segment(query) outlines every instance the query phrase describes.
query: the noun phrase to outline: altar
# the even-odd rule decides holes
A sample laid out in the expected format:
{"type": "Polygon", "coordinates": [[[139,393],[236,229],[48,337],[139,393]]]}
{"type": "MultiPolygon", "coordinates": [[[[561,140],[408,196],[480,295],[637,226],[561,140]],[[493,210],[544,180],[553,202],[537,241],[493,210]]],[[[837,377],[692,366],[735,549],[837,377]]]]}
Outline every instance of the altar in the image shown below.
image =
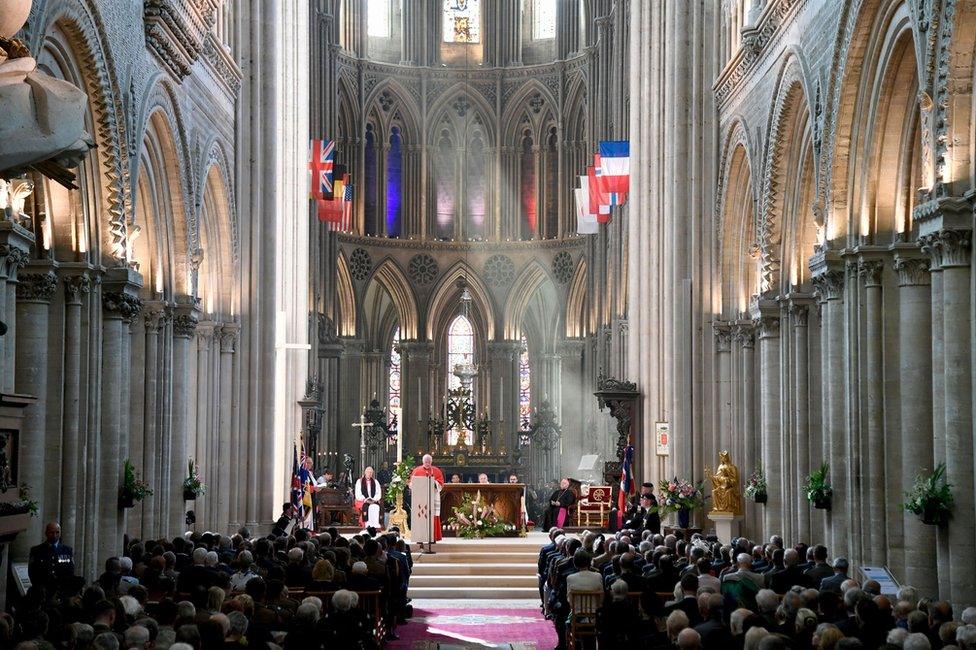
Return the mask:
{"type": "Polygon", "coordinates": [[[441,507],[440,514],[444,537],[456,536],[456,532],[450,529],[449,522],[453,515],[454,508],[461,505],[466,495],[478,497],[482,503],[493,504],[494,510],[500,521],[513,525],[515,529],[506,536],[517,536],[521,533],[524,519],[522,507],[522,498],[524,491],[524,485],[520,484],[499,483],[479,484],[456,484],[446,483],[443,487],[441,494],[441,507]]]}

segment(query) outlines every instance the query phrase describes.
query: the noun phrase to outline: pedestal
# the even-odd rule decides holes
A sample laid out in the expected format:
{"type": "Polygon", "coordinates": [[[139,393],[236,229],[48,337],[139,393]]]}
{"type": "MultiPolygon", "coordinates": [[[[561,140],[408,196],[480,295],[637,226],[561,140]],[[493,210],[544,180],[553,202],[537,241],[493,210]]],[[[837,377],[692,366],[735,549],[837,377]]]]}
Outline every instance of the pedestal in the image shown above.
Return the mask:
{"type": "Polygon", "coordinates": [[[730,543],[733,538],[738,536],[739,525],[739,521],[743,517],[740,515],[735,515],[727,513],[710,513],[706,516],[715,524],[716,535],[719,541],[725,544],[730,543]]]}
{"type": "Polygon", "coordinates": [[[403,507],[403,496],[402,492],[396,495],[395,509],[390,513],[389,522],[389,527],[397,526],[400,530],[400,536],[407,539],[410,535],[410,531],[408,522],[409,518],[403,507]]]}

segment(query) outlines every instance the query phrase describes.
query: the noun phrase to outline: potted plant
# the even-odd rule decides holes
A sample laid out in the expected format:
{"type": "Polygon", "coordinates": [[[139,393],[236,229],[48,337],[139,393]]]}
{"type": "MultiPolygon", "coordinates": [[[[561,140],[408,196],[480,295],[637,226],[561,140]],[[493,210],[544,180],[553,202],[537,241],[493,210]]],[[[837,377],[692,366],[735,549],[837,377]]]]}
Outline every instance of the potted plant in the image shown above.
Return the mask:
{"type": "Polygon", "coordinates": [[[395,465],[390,483],[385,490],[384,499],[388,505],[395,506],[397,500],[397,496],[402,494],[409,482],[414,466],[414,460],[411,455],[407,455],[400,462],[395,465]]]}
{"type": "Polygon", "coordinates": [[[675,477],[669,480],[662,480],[659,485],[660,497],[658,511],[663,513],[678,512],[678,527],[684,529],[689,528],[691,511],[700,507],[704,504],[704,494],[702,481],[696,484],[686,480],[675,477]]]}
{"type": "Polygon", "coordinates": [[[808,500],[812,502],[817,509],[830,509],[832,496],[833,491],[829,481],[829,466],[827,462],[823,462],[820,468],[812,472],[807,478],[804,488],[808,500]]]}
{"type": "Polygon", "coordinates": [[[755,503],[764,504],[768,501],[767,483],[761,462],[748,478],[744,491],[746,497],[752,499],[755,503]]]}
{"type": "Polygon", "coordinates": [[[183,501],[192,501],[205,493],[207,486],[202,481],[198,472],[198,467],[192,458],[188,462],[188,473],[184,480],[182,485],[183,501]]]}
{"type": "Polygon", "coordinates": [[[902,509],[909,511],[921,517],[922,522],[927,525],[945,526],[950,516],[954,500],[951,490],[951,484],[947,483],[945,478],[946,468],[945,463],[939,463],[931,474],[927,475],[920,471],[916,476],[912,490],[906,493],[907,500],[901,505],[902,509]]]}
{"type": "Polygon", "coordinates": [[[124,462],[124,471],[123,482],[120,488],[119,499],[119,505],[121,509],[132,508],[136,501],[140,501],[153,494],[153,492],[148,483],[140,479],[136,474],[134,467],[127,458],[124,462]]]}

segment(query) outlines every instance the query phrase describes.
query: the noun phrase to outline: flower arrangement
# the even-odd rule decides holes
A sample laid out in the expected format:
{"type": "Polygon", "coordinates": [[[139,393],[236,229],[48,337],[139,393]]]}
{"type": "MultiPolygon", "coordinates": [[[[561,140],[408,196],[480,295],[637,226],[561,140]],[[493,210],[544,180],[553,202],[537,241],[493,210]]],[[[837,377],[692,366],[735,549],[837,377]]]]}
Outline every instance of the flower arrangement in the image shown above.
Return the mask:
{"type": "Polygon", "coordinates": [[[136,501],[141,501],[147,497],[152,495],[153,491],[147,482],[137,477],[134,467],[128,458],[124,462],[124,474],[119,496],[120,506],[124,508],[132,507],[136,501]]]}
{"type": "Polygon", "coordinates": [[[31,517],[37,517],[39,507],[38,502],[31,499],[29,486],[23,482],[19,487],[18,501],[8,502],[0,502],[0,516],[11,516],[25,514],[30,514],[31,517]]]}
{"type": "Polygon", "coordinates": [[[398,495],[402,495],[404,490],[408,483],[412,472],[415,466],[414,456],[406,455],[403,460],[395,465],[390,483],[385,490],[384,499],[388,505],[395,505],[398,495]]]}
{"type": "Polygon", "coordinates": [[[188,473],[184,480],[182,485],[183,497],[185,501],[190,501],[202,495],[206,492],[207,486],[202,481],[198,472],[198,467],[192,458],[188,460],[188,473]]]}
{"type": "Polygon", "coordinates": [[[461,504],[453,509],[453,515],[449,521],[453,529],[457,531],[458,536],[465,538],[481,538],[502,535],[512,527],[499,521],[491,505],[482,504],[474,495],[466,494],[463,499],[461,504]]]}
{"type": "Polygon", "coordinates": [[[823,462],[820,468],[811,473],[807,478],[806,482],[803,487],[808,500],[814,503],[815,508],[822,509],[829,509],[833,491],[829,481],[829,466],[827,462],[823,462]]]}
{"type": "Polygon", "coordinates": [[[901,505],[902,509],[906,510],[920,516],[925,524],[942,526],[946,524],[952,510],[954,499],[951,490],[951,484],[947,483],[945,478],[946,470],[945,463],[939,463],[931,474],[926,475],[922,472],[917,473],[912,490],[906,493],[907,500],[901,505]]]}
{"type": "Polygon", "coordinates": [[[702,506],[705,500],[702,482],[695,483],[675,477],[669,480],[662,480],[659,485],[660,495],[658,510],[664,514],[668,513],[693,510],[702,506]]]}
{"type": "Polygon", "coordinates": [[[744,491],[745,496],[757,503],[766,503],[768,498],[767,486],[767,482],[764,471],[760,462],[750,475],[747,481],[744,491]]]}

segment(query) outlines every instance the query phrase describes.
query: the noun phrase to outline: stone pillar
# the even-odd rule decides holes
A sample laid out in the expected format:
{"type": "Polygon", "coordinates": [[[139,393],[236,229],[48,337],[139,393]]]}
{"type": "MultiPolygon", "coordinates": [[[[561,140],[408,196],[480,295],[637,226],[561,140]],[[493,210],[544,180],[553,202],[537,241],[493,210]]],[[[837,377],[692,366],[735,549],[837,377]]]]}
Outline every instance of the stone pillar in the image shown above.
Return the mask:
{"type": "Polygon", "coordinates": [[[22,273],[15,287],[18,300],[16,314],[20,327],[16,327],[16,392],[36,396],[38,401],[25,411],[19,442],[18,462],[22,481],[29,485],[32,497],[40,506],[39,516],[30,518],[28,529],[17,537],[12,548],[13,555],[26,558],[30,547],[43,537],[43,528],[47,521],[59,518],[61,467],[61,438],[58,431],[48,432],[46,421],[49,396],[48,383],[48,362],[50,302],[57,288],[57,278],[52,271],[38,268],[38,272],[22,273]]]}
{"type": "MultiPolygon", "coordinates": [[[[2,308],[0,319],[7,327],[7,331],[0,341],[0,346],[3,350],[0,360],[0,386],[3,392],[15,393],[17,324],[16,291],[19,270],[25,266],[30,258],[28,246],[22,239],[4,230],[0,230],[0,242],[4,242],[3,237],[9,237],[10,244],[0,243],[0,257],[4,257],[1,264],[6,277],[0,278],[0,301],[2,308]]],[[[13,225],[12,222],[2,221],[2,225],[13,225]]],[[[19,226],[14,227],[19,230],[19,226]]]]}
{"type": "Polygon", "coordinates": [[[580,3],[575,0],[557,0],[557,58],[566,59],[580,51],[580,3]]]}
{"type": "Polygon", "coordinates": [[[232,457],[232,449],[236,450],[239,446],[237,434],[233,429],[232,418],[232,409],[234,400],[233,387],[233,362],[239,330],[237,323],[227,323],[220,328],[219,344],[220,365],[219,388],[219,422],[217,446],[219,450],[217,461],[219,483],[217,492],[216,515],[216,529],[222,533],[233,532],[228,529],[231,518],[231,501],[237,490],[242,488],[238,483],[237,466],[232,457]]]}
{"type": "MultiPolygon", "coordinates": [[[[416,0],[411,2],[405,2],[401,4],[401,56],[400,65],[406,65],[410,66],[420,64],[423,56],[423,37],[426,30],[435,28],[424,24],[424,11],[423,2],[416,0]]],[[[331,74],[331,71],[326,71],[326,75],[331,74]]]]}
{"type": "Polygon", "coordinates": [[[850,548],[848,511],[850,512],[847,465],[850,452],[848,439],[846,358],[847,354],[843,292],[845,275],[843,271],[825,263],[814,278],[815,289],[825,300],[823,307],[822,345],[825,351],[825,364],[823,370],[823,378],[825,398],[824,431],[825,446],[822,459],[816,459],[811,464],[816,468],[822,460],[830,463],[829,477],[833,489],[832,510],[826,513],[829,535],[828,547],[835,556],[848,554],[850,548]]]}
{"type": "Polygon", "coordinates": [[[881,259],[866,258],[862,256],[858,264],[858,274],[864,283],[865,307],[864,313],[865,327],[864,350],[866,377],[864,389],[866,395],[866,405],[864,417],[867,431],[867,448],[871,451],[867,455],[867,501],[864,514],[868,524],[862,529],[866,532],[867,561],[883,566],[887,547],[886,536],[886,521],[887,517],[885,487],[885,449],[886,443],[884,414],[885,388],[883,344],[884,340],[883,316],[884,312],[882,285],[883,263],[881,259]]]}
{"type": "Polygon", "coordinates": [[[976,586],[969,571],[962,568],[971,565],[971,560],[965,560],[964,548],[971,548],[976,532],[972,515],[974,508],[974,464],[972,390],[973,384],[972,346],[971,251],[972,231],[959,228],[946,228],[923,237],[923,244],[942,270],[942,340],[944,376],[944,414],[945,456],[947,480],[952,486],[955,516],[948,525],[948,535],[950,600],[956,604],[976,603],[976,586]]]}
{"type": "Polygon", "coordinates": [[[809,340],[808,336],[809,298],[802,300],[791,297],[788,308],[791,316],[794,355],[794,367],[792,375],[792,385],[785,388],[794,392],[793,407],[793,442],[795,450],[795,463],[791,473],[783,473],[787,480],[794,482],[794,499],[784,506],[794,511],[797,524],[796,538],[810,543],[811,535],[810,516],[805,497],[800,488],[803,477],[807,476],[810,470],[809,400],[809,340]]]}
{"type": "MultiPolygon", "coordinates": [[[[513,449],[517,433],[521,427],[519,416],[519,401],[518,364],[520,352],[520,341],[492,341],[487,344],[490,367],[490,408],[489,413],[496,431],[508,434],[509,439],[503,441],[507,449],[513,449]]],[[[496,446],[503,442],[496,433],[495,442],[496,446]]]]}
{"type": "Polygon", "coordinates": [[[76,274],[72,273],[63,278],[66,303],[64,321],[64,361],[61,468],[63,475],[61,485],[61,514],[62,540],[80,553],[79,542],[82,537],[80,512],[84,504],[83,494],[85,489],[85,470],[82,451],[86,446],[80,438],[81,424],[80,420],[81,316],[83,299],[90,293],[92,283],[91,278],[85,271],[76,274]]]}
{"type": "Polygon", "coordinates": [[[715,372],[716,382],[715,390],[716,396],[715,439],[719,450],[731,450],[732,413],[731,408],[732,399],[731,356],[731,345],[732,333],[731,326],[726,322],[717,321],[712,324],[715,338],[716,368],[715,372]]]}
{"type": "Polygon", "coordinates": [[[402,413],[400,427],[404,439],[403,444],[404,454],[411,453],[418,448],[426,445],[426,422],[432,411],[431,391],[432,387],[432,378],[430,374],[430,361],[434,343],[427,341],[401,341],[401,377],[402,413]]]}
{"type": "MultiPolygon", "coordinates": [[[[159,396],[160,355],[159,334],[168,317],[168,306],[163,302],[156,301],[147,303],[143,314],[145,325],[145,357],[144,378],[143,471],[145,480],[157,491],[151,498],[154,502],[159,502],[165,493],[164,484],[168,481],[159,472],[162,448],[159,427],[161,422],[158,395],[159,396]]],[[[156,539],[159,523],[156,518],[156,509],[151,502],[144,504],[142,515],[142,525],[143,537],[147,539],[156,539]]]]}
{"type": "MultiPolygon", "coordinates": [[[[739,348],[739,381],[741,388],[738,411],[739,419],[738,428],[740,435],[737,452],[742,459],[741,464],[747,467],[755,466],[760,459],[757,433],[759,429],[756,419],[756,408],[755,389],[756,375],[754,348],[754,327],[750,321],[737,321],[734,326],[733,337],[739,348]]],[[[750,513],[747,508],[744,524],[748,536],[757,534],[761,525],[761,516],[754,508],[750,513]]]]}
{"type": "Polygon", "coordinates": [[[182,485],[189,457],[188,450],[188,432],[190,428],[188,406],[193,397],[189,393],[189,365],[191,349],[191,341],[195,335],[199,317],[198,307],[192,298],[184,297],[182,300],[178,299],[173,318],[173,367],[172,430],[169,448],[169,480],[171,500],[168,518],[169,534],[173,535],[186,530],[184,519],[186,503],[182,499],[182,485]]]}
{"type": "Polygon", "coordinates": [[[120,456],[124,437],[122,410],[128,407],[128,388],[124,383],[123,365],[130,363],[124,356],[127,347],[124,342],[131,320],[142,310],[142,301],[135,295],[139,285],[138,274],[124,269],[112,269],[104,282],[102,294],[101,401],[101,430],[98,439],[98,450],[93,450],[98,463],[97,497],[98,517],[97,563],[100,567],[107,558],[118,554],[125,528],[125,512],[118,507],[118,498],[123,475],[124,456],[120,456]]]}
{"type": "Polygon", "coordinates": [[[759,342],[760,366],[760,426],[761,456],[769,487],[768,502],[763,508],[763,538],[783,532],[784,486],[784,467],[781,459],[783,430],[780,419],[780,342],[779,338],[780,322],[777,303],[760,299],[751,309],[759,342]]]}
{"type": "Polygon", "coordinates": [[[213,361],[215,344],[219,351],[219,338],[215,336],[217,332],[217,325],[205,315],[205,320],[200,321],[196,329],[195,350],[191,347],[190,353],[196,356],[195,391],[193,401],[196,411],[191,413],[190,431],[194,432],[188,441],[187,447],[190,454],[195,456],[203,475],[211,477],[210,489],[194,502],[194,507],[198,528],[211,529],[215,527],[217,497],[221,487],[214,485],[214,477],[219,483],[219,460],[216,456],[215,442],[218,434],[214,429],[217,419],[212,411],[216,404],[211,395],[219,380],[213,361]]]}
{"type": "MultiPolygon", "coordinates": [[[[933,464],[932,424],[931,317],[928,259],[917,257],[916,251],[905,251],[898,249],[893,265],[899,276],[899,359],[901,419],[900,456],[902,460],[902,475],[907,485],[919,471],[931,471],[933,464]]],[[[935,548],[935,534],[933,528],[922,523],[917,516],[906,511],[903,515],[906,544],[905,565],[905,583],[918,587],[921,593],[936,593],[938,585],[934,553],[916,553],[917,548],[935,548]]]]}

